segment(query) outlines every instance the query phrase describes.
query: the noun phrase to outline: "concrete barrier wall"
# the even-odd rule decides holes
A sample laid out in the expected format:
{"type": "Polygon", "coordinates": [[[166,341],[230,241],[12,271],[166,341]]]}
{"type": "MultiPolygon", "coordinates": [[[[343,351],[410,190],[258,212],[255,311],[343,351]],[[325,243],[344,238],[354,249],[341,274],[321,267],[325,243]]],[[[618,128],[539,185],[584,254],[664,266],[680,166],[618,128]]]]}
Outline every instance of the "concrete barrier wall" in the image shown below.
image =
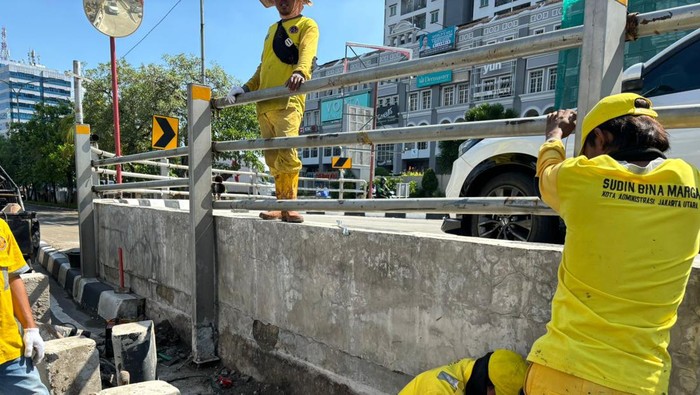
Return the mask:
{"type": "MultiPolygon", "coordinates": [[[[332,393],[395,393],[414,373],[467,356],[479,356],[493,348],[507,347],[525,355],[533,341],[543,333],[550,314],[550,301],[556,286],[556,271],[560,256],[560,247],[534,244],[501,243],[449,236],[433,237],[353,230],[346,236],[338,228],[307,224],[299,225],[240,218],[228,213],[216,217],[219,321],[219,354],[224,362],[258,378],[287,383],[299,393],[322,389],[332,393]]],[[[97,210],[101,272],[109,282],[115,280],[117,243],[128,243],[127,279],[133,290],[148,299],[147,309],[172,320],[188,316],[191,273],[186,260],[187,212],[100,203],[97,210]]],[[[700,303],[700,279],[694,270],[670,347],[674,361],[670,393],[699,393],[700,362],[697,340],[700,324],[697,308],[700,303]]],[[[189,328],[180,322],[178,328],[186,333],[189,328]]]]}

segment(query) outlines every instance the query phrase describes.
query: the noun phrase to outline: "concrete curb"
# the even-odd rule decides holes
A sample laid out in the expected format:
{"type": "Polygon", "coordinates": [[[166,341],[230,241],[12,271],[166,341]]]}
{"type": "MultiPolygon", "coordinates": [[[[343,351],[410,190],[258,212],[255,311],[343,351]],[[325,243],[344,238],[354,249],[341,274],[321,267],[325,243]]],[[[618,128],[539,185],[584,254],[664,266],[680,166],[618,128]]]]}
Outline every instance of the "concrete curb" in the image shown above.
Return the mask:
{"type": "Polygon", "coordinates": [[[42,241],[39,249],[38,261],[59,284],[64,289],[70,294],[77,303],[100,316],[107,321],[117,318],[131,320],[136,320],[143,316],[145,309],[145,299],[133,293],[116,293],[113,287],[97,278],[82,278],[80,268],[72,268],[66,255],[42,241]]]}

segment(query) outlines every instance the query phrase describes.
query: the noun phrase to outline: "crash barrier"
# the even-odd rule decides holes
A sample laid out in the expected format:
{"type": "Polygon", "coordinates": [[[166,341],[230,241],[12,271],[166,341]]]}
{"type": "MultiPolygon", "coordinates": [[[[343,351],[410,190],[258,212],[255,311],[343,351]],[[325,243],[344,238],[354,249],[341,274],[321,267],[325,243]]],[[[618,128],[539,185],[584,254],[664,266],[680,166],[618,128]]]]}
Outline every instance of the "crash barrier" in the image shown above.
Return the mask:
{"type": "MultiPolygon", "coordinates": [[[[95,258],[94,224],[89,223],[93,215],[93,193],[159,188],[187,187],[189,191],[189,263],[194,272],[192,310],[192,342],[194,361],[206,362],[217,358],[214,344],[217,309],[214,303],[217,278],[212,264],[215,260],[216,237],[212,209],[337,210],[347,211],[394,211],[445,212],[479,214],[523,214],[556,215],[537,198],[494,198],[350,200],[212,200],[212,158],[214,152],[336,146],[497,137],[543,135],[545,117],[435,125],[270,139],[212,142],[211,124],[212,106],[217,109],[292,95],[284,86],[242,94],[234,105],[223,99],[212,100],[211,88],[191,83],[188,87],[188,147],[103,159],[92,159],[88,132],[82,124],[76,127],[76,167],[78,175],[82,257],[95,258]],[[112,185],[95,185],[91,168],[123,164],[133,161],[187,156],[191,165],[187,178],[143,181],[112,185]]],[[[586,112],[599,97],[619,90],[624,36],[635,37],[689,29],[700,25],[700,5],[693,5],[628,17],[622,2],[610,1],[585,2],[586,25],[521,38],[467,50],[454,52],[307,81],[299,90],[301,94],[369,82],[399,78],[438,70],[462,68],[541,54],[581,46],[582,73],[579,88],[579,112],[586,112]]],[[[700,127],[700,105],[672,108],[659,108],[660,121],[668,128],[700,127]]],[[[97,272],[94,261],[86,274],[95,276],[97,272]]]]}
{"type": "MultiPolygon", "coordinates": [[[[248,198],[269,199],[274,198],[274,178],[267,173],[247,171],[222,169],[212,169],[212,183],[219,174],[225,180],[220,183],[228,190],[233,189],[248,189],[248,192],[238,193],[219,193],[216,198],[226,199],[235,198],[248,198]],[[231,181],[226,176],[237,178],[241,176],[248,178],[250,182],[231,181]]],[[[337,179],[318,177],[299,177],[300,185],[304,183],[317,184],[339,184],[334,188],[329,188],[327,192],[338,193],[340,200],[348,193],[361,198],[366,197],[367,187],[367,181],[360,179],[345,178],[341,170],[337,179]],[[345,183],[355,183],[355,188],[346,188],[345,183]]],[[[161,175],[121,171],[121,175],[126,178],[136,179],[167,180],[182,179],[184,178],[163,175],[171,169],[181,170],[185,172],[190,168],[186,165],[170,163],[166,157],[159,162],[146,160],[134,161],[130,163],[158,167],[166,171],[161,171],[161,175]]],[[[158,196],[162,198],[184,196],[189,196],[189,191],[182,190],[136,189],[130,192],[158,196]]],[[[91,151],[99,158],[114,158],[115,154],[92,146],[91,151]]],[[[100,175],[113,176],[117,174],[116,170],[101,168],[94,168],[95,173],[100,175]]],[[[299,191],[316,192],[319,188],[299,186],[299,191]]],[[[110,179],[100,178],[100,185],[109,184],[110,179]]],[[[112,191],[104,194],[120,194],[122,191],[112,191]]]]}

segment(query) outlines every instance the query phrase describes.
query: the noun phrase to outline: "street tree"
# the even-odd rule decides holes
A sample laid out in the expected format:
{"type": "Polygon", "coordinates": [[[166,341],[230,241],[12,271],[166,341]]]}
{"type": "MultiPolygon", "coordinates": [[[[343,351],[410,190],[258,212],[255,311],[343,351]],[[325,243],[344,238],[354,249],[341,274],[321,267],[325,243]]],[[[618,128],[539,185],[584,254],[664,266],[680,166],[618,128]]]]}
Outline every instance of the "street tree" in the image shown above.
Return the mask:
{"type": "MultiPolygon", "coordinates": [[[[163,64],[146,64],[135,67],[124,60],[119,60],[119,98],[120,138],[122,155],[128,155],[152,150],[151,145],[152,124],[154,114],[179,118],[179,137],[178,146],[185,146],[187,142],[187,84],[200,82],[200,59],[192,55],[172,55],[163,56],[163,64]]],[[[109,64],[101,64],[94,68],[86,70],[86,76],[89,80],[85,85],[86,92],[83,102],[85,122],[91,125],[92,132],[98,135],[100,148],[110,152],[115,152],[113,108],[111,77],[109,64]]],[[[225,109],[218,112],[212,124],[212,139],[219,141],[257,138],[259,134],[254,106],[250,104],[225,109]]],[[[234,81],[220,66],[214,64],[207,68],[206,73],[207,85],[212,87],[214,97],[224,96],[234,81]]],[[[255,152],[234,152],[223,154],[217,154],[214,160],[235,159],[237,163],[246,162],[258,169],[262,169],[262,165],[255,152]]],[[[131,165],[132,169],[141,172],[155,173],[160,171],[154,168],[136,165],[131,165]]]]}
{"type": "MultiPolygon", "coordinates": [[[[484,103],[472,108],[465,112],[465,118],[466,122],[515,118],[519,115],[512,109],[505,109],[503,105],[499,103],[493,104],[484,103]]],[[[441,174],[446,174],[451,171],[453,162],[459,157],[459,146],[466,140],[451,140],[449,141],[440,141],[439,146],[441,154],[437,158],[438,169],[441,174]]]]}

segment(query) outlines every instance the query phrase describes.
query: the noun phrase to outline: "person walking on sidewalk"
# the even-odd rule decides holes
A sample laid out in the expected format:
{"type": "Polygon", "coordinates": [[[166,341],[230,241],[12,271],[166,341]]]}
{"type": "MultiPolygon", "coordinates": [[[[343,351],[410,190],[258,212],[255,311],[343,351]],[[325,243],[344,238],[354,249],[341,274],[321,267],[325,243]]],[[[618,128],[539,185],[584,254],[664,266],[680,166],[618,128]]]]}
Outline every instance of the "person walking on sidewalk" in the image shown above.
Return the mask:
{"type": "Polygon", "coordinates": [[[521,355],[509,350],[500,349],[489,353],[477,359],[465,358],[451,364],[432,369],[419,374],[400,391],[398,395],[501,395],[518,395],[521,391],[526,371],[526,364],[521,355]]]}
{"type": "MultiPolygon", "coordinates": [[[[242,93],[285,85],[292,92],[297,91],[304,82],[310,79],[316,56],[319,37],[319,30],[315,21],[301,15],[304,6],[313,4],[310,0],[260,0],[265,7],[276,6],[281,19],[270,26],[263,47],[261,62],[252,78],[242,86],[235,86],[230,89],[226,99],[235,104],[236,96],[242,93]]],[[[266,100],[257,103],[257,112],[262,138],[268,138],[298,136],[305,107],[305,94],[290,97],[266,100]]],[[[295,148],[264,150],[265,161],[275,181],[277,199],[297,199],[299,172],[302,166],[295,148]]],[[[261,218],[268,220],[280,219],[286,222],[302,223],[304,218],[296,211],[268,211],[260,214],[261,218]]]]}
{"type": "Polygon", "coordinates": [[[537,175],[542,199],[564,219],[567,231],[558,273],[558,283],[552,302],[551,318],[545,334],[534,342],[528,357],[531,363],[524,387],[526,395],[569,394],[638,394],[653,395],[668,394],[671,360],[668,350],[671,329],[677,318],[677,310],[684,296],[693,261],[700,248],[700,171],[683,160],[666,158],[664,154],[670,147],[668,134],[660,123],[649,99],[629,92],[603,98],[586,115],[582,124],[580,140],[582,149],[578,157],[566,159],[562,139],[568,137],[575,128],[576,112],[562,109],[547,116],[546,141],[540,148],[537,164],[537,175]]]}
{"type": "Polygon", "coordinates": [[[35,324],[24,284],[19,275],[30,270],[8,225],[4,220],[0,218],[0,280],[3,284],[0,290],[0,395],[43,394],[48,394],[48,390],[41,381],[35,365],[44,358],[44,343],[35,324]],[[21,325],[22,332],[17,324],[17,320],[21,325]]]}

